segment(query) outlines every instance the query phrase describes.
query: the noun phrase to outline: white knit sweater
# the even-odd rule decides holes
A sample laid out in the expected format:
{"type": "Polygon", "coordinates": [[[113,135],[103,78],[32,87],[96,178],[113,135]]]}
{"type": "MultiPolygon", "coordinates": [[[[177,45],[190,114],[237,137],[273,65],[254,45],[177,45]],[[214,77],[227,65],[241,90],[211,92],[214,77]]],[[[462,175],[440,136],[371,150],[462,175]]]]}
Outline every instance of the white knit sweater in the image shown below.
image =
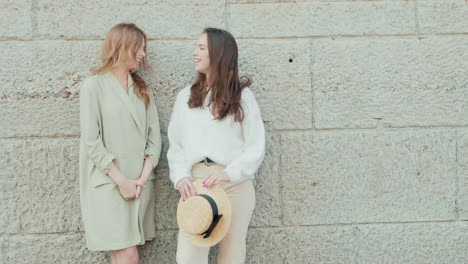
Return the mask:
{"type": "MultiPolygon", "coordinates": [[[[190,94],[190,85],[179,92],[174,106],[168,129],[169,147],[167,155],[170,171],[170,177],[175,186],[184,177],[191,177],[191,169],[194,164],[201,161],[207,157],[215,162],[226,166],[225,172],[229,175],[230,181],[235,184],[248,179],[253,179],[255,173],[261,164],[265,153],[265,132],[260,110],[253,94],[249,88],[244,88],[241,97],[241,102],[244,112],[244,120],[240,123],[234,121],[234,115],[229,115],[223,121],[215,120],[208,107],[190,109],[188,105],[190,94]]],[[[210,95],[209,93],[204,103],[207,105],[210,95]]]]}

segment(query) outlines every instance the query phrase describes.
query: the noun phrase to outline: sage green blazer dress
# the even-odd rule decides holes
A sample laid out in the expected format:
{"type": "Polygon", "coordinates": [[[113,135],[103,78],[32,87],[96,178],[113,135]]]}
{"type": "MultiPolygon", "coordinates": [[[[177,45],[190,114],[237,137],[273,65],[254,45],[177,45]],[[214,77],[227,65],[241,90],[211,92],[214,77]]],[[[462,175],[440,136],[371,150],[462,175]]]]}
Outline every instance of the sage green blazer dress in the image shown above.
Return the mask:
{"type": "Polygon", "coordinates": [[[126,201],[121,197],[118,186],[108,174],[112,160],[126,178],[136,180],[140,177],[146,155],[150,156],[154,166],[158,164],[161,148],[160,129],[157,111],[154,101],[150,92],[151,107],[146,111],[145,104],[133,93],[133,84],[130,74],[128,78],[128,84],[129,90],[127,94],[111,71],[86,78],[80,90],[80,125],[81,129],[80,148],[80,196],[82,215],[85,230],[87,246],[90,250],[106,251],[126,248],[136,245],[141,245],[155,237],[154,202],[155,204],[154,183],[155,176],[153,171],[139,198],[126,201]]]}

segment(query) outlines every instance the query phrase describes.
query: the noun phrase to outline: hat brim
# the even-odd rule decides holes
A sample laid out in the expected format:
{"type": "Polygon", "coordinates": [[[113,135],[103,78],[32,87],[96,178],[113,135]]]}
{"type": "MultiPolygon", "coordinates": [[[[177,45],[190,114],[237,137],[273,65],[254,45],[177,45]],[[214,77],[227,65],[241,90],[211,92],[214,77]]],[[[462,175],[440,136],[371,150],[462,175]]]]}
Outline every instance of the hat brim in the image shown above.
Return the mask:
{"type": "MultiPolygon", "coordinates": [[[[208,188],[203,187],[202,180],[196,180],[193,184],[198,194],[206,194],[210,196],[215,200],[218,207],[218,214],[222,214],[221,218],[211,233],[209,237],[203,239],[203,235],[197,234],[193,234],[186,232],[179,226],[180,230],[187,239],[189,241],[194,245],[200,247],[211,247],[215,245],[221,241],[225,236],[229,230],[231,222],[231,218],[232,214],[230,200],[224,189],[218,186],[215,186],[208,188]]],[[[178,209],[182,202],[183,201],[179,201],[178,209]]],[[[184,216],[179,216],[179,211],[178,214],[178,218],[184,216]]]]}

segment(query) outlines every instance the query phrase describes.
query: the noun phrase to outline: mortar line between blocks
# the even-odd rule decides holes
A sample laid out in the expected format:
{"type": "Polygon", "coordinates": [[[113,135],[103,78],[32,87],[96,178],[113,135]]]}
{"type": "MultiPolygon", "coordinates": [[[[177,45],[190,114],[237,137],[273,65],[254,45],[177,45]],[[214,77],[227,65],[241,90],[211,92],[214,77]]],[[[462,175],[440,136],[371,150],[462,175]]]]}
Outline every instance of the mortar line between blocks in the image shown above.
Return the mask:
{"type": "MultiPolygon", "coordinates": [[[[391,225],[406,225],[429,224],[464,223],[468,223],[468,219],[461,220],[449,220],[427,221],[396,222],[367,222],[345,223],[321,224],[299,225],[284,225],[279,226],[275,225],[265,226],[250,226],[249,229],[252,230],[284,229],[299,228],[329,227],[347,227],[368,226],[391,225]]],[[[83,231],[71,231],[69,232],[61,232],[39,233],[0,233],[0,238],[5,237],[37,236],[52,235],[58,236],[69,235],[83,235],[86,233],[83,231]]],[[[166,228],[164,229],[157,229],[155,233],[162,232],[175,232],[179,230],[178,228],[166,228]]]]}
{"type": "Polygon", "coordinates": [[[285,223],[284,218],[284,210],[285,206],[283,197],[283,193],[284,185],[282,172],[283,156],[283,152],[282,154],[283,148],[283,141],[281,133],[279,136],[279,144],[280,152],[279,159],[278,170],[279,184],[280,182],[279,189],[279,195],[281,210],[280,220],[282,225],[286,224],[285,223]]]}
{"type": "MultiPolygon", "coordinates": [[[[357,132],[372,131],[377,131],[376,127],[370,127],[368,128],[315,128],[293,129],[275,129],[267,130],[267,132],[272,133],[277,133],[300,132],[316,132],[353,131],[357,132]]],[[[13,136],[0,136],[0,140],[7,140],[11,139],[13,140],[36,139],[46,139],[79,138],[80,136],[79,134],[65,135],[58,134],[56,135],[35,135],[13,136]]],[[[400,130],[405,131],[410,129],[417,130],[432,130],[449,129],[464,128],[468,128],[468,125],[452,126],[442,126],[414,126],[382,128],[380,130],[385,132],[392,131],[400,130]]],[[[162,135],[167,135],[167,132],[162,132],[161,131],[162,135]]]]}
{"type": "Polygon", "coordinates": [[[418,0],[415,0],[413,4],[414,4],[414,14],[415,24],[415,28],[416,34],[419,39],[421,39],[420,32],[419,18],[418,5],[418,0]]]}
{"type": "Polygon", "coordinates": [[[223,18],[224,26],[227,31],[230,31],[230,27],[229,23],[230,19],[230,2],[229,0],[225,0],[224,7],[223,18]]]}
{"type": "Polygon", "coordinates": [[[459,130],[456,130],[455,135],[455,159],[456,163],[455,172],[456,177],[455,180],[456,187],[455,188],[455,216],[457,220],[460,220],[460,203],[459,205],[460,199],[460,183],[459,164],[459,130]]]}
{"type": "Polygon", "coordinates": [[[456,223],[463,223],[468,222],[468,220],[436,220],[432,221],[417,221],[401,222],[395,221],[397,222],[366,222],[344,223],[317,224],[295,225],[283,225],[279,226],[275,225],[263,226],[252,226],[248,228],[252,229],[278,229],[299,228],[303,228],[326,227],[347,227],[368,226],[391,225],[406,225],[429,224],[433,224],[456,223]]]}
{"type": "Polygon", "coordinates": [[[38,35],[38,5],[37,0],[32,0],[31,3],[31,41],[36,39],[38,35]]]}
{"type": "Polygon", "coordinates": [[[315,109],[315,101],[314,82],[313,63],[314,63],[313,42],[312,40],[309,40],[308,46],[309,62],[309,72],[310,76],[311,102],[311,123],[312,121],[311,127],[315,129],[315,118],[314,116],[316,112],[315,109]]]}
{"type": "MultiPolygon", "coordinates": [[[[384,35],[386,34],[378,35],[341,35],[328,35],[306,36],[279,36],[269,37],[237,36],[236,37],[237,40],[284,40],[307,39],[331,39],[336,40],[359,39],[365,40],[366,39],[393,38],[418,39],[417,34],[396,34],[384,35]]],[[[45,38],[36,38],[32,40],[23,40],[11,38],[0,38],[0,44],[6,42],[28,42],[51,41],[73,42],[84,41],[103,41],[103,38],[70,38],[66,39],[62,38],[53,38],[49,39],[45,38]]],[[[468,35],[468,33],[460,32],[453,32],[451,33],[420,34],[419,38],[464,36],[468,35]]],[[[198,39],[196,37],[180,38],[174,37],[176,38],[149,38],[149,41],[193,41],[198,39]]]]}
{"type": "MultiPolygon", "coordinates": [[[[246,1],[242,2],[232,3],[234,5],[262,5],[283,4],[316,4],[305,1],[298,0],[283,0],[281,1],[261,2],[250,1],[246,1]]],[[[367,3],[384,2],[388,0],[319,0],[318,3],[351,3],[362,2],[367,3]]],[[[408,1],[416,1],[414,0],[405,0],[408,1]]]]}

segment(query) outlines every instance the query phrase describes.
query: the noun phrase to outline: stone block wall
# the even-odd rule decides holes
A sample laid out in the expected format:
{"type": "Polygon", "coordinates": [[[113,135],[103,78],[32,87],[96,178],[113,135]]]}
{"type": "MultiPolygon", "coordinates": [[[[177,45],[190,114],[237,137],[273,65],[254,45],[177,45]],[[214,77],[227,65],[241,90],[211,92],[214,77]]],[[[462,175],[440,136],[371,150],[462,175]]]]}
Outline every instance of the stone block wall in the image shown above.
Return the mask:
{"type": "Polygon", "coordinates": [[[464,0],[173,0],[150,1],[142,0],[62,1],[50,0],[0,0],[0,263],[110,263],[108,253],[89,252],[85,247],[79,204],[78,177],[79,136],[79,86],[98,62],[100,46],[106,32],[117,22],[135,22],[149,35],[148,55],[152,68],[145,76],[157,101],[163,138],[163,156],[157,169],[156,210],[157,239],[141,248],[142,263],[175,263],[177,225],[174,216],[179,194],[171,187],[165,155],[167,149],[167,126],[177,92],[191,82],[194,75],[191,54],[197,38],[205,26],[226,28],[237,38],[240,52],[240,71],[253,77],[252,89],[261,107],[267,132],[267,156],[256,178],[257,204],[248,235],[247,263],[468,263],[468,2],[464,0]]]}

